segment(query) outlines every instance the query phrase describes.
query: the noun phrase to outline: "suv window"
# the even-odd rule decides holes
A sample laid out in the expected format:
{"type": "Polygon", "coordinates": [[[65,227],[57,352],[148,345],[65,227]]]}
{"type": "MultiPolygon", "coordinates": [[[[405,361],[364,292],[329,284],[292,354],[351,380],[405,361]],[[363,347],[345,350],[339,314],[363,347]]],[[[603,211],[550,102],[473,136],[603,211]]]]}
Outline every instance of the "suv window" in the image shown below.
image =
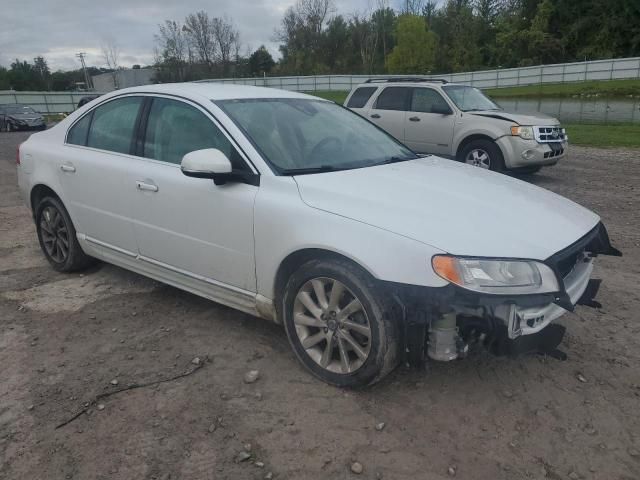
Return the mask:
{"type": "Polygon", "coordinates": [[[414,88],[411,103],[411,112],[433,113],[433,107],[440,107],[440,109],[451,109],[440,94],[434,90],[429,88],[414,88]]]}
{"type": "Polygon", "coordinates": [[[93,111],[93,115],[87,140],[87,146],[119,153],[129,153],[137,117],[142,100],[142,97],[126,97],[114,100],[98,107],[93,111]]]}
{"type": "Polygon", "coordinates": [[[360,108],[364,107],[374,92],[376,91],[377,87],[360,87],[355,90],[349,100],[347,107],[350,108],[360,108]]]}
{"type": "Polygon", "coordinates": [[[407,109],[407,104],[408,96],[411,90],[409,87],[386,87],[378,97],[375,108],[383,110],[398,110],[403,111],[407,109]]]}
{"type": "Polygon", "coordinates": [[[70,130],[67,137],[67,143],[71,144],[78,145],[86,146],[87,142],[87,138],[91,121],[93,115],[93,111],[83,117],[78,121],[75,124],[70,130]]]}
{"type": "Polygon", "coordinates": [[[184,155],[190,152],[203,149],[214,148],[221,150],[230,159],[233,169],[240,170],[247,170],[246,165],[232,144],[208,117],[197,109],[181,101],[163,98],[154,98],[150,111],[146,129],[143,156],[149,158],[175,164],[180,164],[184,155]]]}

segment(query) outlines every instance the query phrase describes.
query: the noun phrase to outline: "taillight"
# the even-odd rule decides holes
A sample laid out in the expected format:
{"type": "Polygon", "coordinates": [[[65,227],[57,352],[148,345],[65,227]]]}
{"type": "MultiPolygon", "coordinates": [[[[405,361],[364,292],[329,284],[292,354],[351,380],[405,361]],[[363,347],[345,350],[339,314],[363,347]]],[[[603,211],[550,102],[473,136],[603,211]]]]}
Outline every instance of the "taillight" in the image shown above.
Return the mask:
{"type": "Polygon", "coordinates": [[[20,165],[20,150],[21,144],[19,144],[16,151],[16,164],[19,165],[20,165]]]}

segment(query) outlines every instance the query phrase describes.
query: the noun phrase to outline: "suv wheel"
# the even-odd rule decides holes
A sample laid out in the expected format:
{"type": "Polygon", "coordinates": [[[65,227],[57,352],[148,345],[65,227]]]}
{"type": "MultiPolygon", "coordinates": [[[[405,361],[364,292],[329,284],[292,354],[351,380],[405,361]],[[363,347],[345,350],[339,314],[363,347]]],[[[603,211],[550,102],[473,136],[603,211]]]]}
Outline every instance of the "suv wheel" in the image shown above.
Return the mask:
{"type": "Polygon", "coordinates": [[[76,238],[76,232],[66,209],[58,199],[53,197],[46,197],[41,200],[36,209],[36,225],[39,242],[44,255],[55,270],[62,272],[70,272],[80,270],[90,265],[94,260],[83,252],[76,238]]]}
{"type": "Polygon", "coordinates": [[[504,170],[504,160],[501,152],[499,148],[493,141],[480,139],[469,142],[460,152],[458,156],[458,160],[471,165],[490,170],[496,171],[500,171],[504,170]]]}
{"type": "Polygon", "coordinates": [[[295,354],[310,372],[327,383],[343,387],[354,387],[375,383],[392,370],[397,364],[398,331],[391,304],[384,293],[379,291],[372,278],[358,267],[341,260],[324,261],[318,260],[305,263],[292,275],[287,284],[282,302],[282,310],[286,332],[295,354]]]}

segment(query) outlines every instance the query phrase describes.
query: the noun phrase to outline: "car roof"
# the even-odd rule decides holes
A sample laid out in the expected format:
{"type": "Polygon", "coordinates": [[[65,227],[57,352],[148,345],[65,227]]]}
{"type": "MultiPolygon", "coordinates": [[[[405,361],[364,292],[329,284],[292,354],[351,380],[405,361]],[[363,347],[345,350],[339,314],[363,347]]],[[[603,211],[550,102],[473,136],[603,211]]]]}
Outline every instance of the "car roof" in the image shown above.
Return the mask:
{"type": "Polygon", "coordinates": [[[112,94],[135,93],[151,93],[175,95],[180,95],[188,97],[195,96],[212,100],[244,99],[267,98],[302,98],[318,100],[323,99],[309,95],[292,91],[261,87],[232,84],[225,84],[217,82],[187,82],[183,83],[173,83],[149,85],[129,88],[118,90],[112,94]]]}
{"type": "Polygon", "coordinates": [[[445,83],[437,81],[395,81],[385,82],[379,81],[381,82],[377,82],[361,83],[354,88],[367,87],[385,87],[389,86],[398,87],[396,86],[405,87],[433,86],[469,86],[461,83],[457,83],[447,82],[445,83]]]}

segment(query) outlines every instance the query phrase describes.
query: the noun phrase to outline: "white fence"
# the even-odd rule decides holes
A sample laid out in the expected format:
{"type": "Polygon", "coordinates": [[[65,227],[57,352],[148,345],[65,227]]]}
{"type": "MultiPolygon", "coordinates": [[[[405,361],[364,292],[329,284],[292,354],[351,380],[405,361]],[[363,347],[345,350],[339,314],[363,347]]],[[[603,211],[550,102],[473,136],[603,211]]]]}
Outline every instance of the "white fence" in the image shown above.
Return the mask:
{"type": "MultiPolygon", "coordinates": [[[[516,68],[491,70],[428,76],[432,78],[444,79],[450,82],[460,82],[480,88],[498,88],[548,83],[576,82],[590,80],[606,80],[640,78],[640,57],[592,61],[516,68]]],[[[390,75],[317,75],[311,76],[268,77],[220,79],[212,79],[203,81],[270,87],[298,91],[319,91],[323,90],[346,91],[369,79],[394,77],[390,75]]],[[[407,75],[400,75],[396,77],[407,77],[407,75]]]]}
{"type": "MultiPolygon", "coordinates": [[[[606,80],[640,78],[640,57],[592,61],[518,68],[490,70],[430,76],[453,82],[463,83],[486,89],[550,83],[576,82],[590,80],[606,80]]],[[[389,75],[318,75],[310,76],[268,77],[219,79],[203,80],[207,82],[214,82],[261,86],[298,91],[347,91],[370,78],[389,78],[389,75]]],[[[58,113],[74,111],[80,98],[95,92],[26,92],[0,91],[0,104],[11,103],[20,103],[29,105],[42,113],[58,113]]]]}
{"type": "Polygon", "coordinates": [[[28,105],[43,114],[69,113],[75,110],[80,99],[88,95],[95,95],[95,92],[52,92],[0,91],[0,104],[12,104],[16,103],[28,105]]]}

